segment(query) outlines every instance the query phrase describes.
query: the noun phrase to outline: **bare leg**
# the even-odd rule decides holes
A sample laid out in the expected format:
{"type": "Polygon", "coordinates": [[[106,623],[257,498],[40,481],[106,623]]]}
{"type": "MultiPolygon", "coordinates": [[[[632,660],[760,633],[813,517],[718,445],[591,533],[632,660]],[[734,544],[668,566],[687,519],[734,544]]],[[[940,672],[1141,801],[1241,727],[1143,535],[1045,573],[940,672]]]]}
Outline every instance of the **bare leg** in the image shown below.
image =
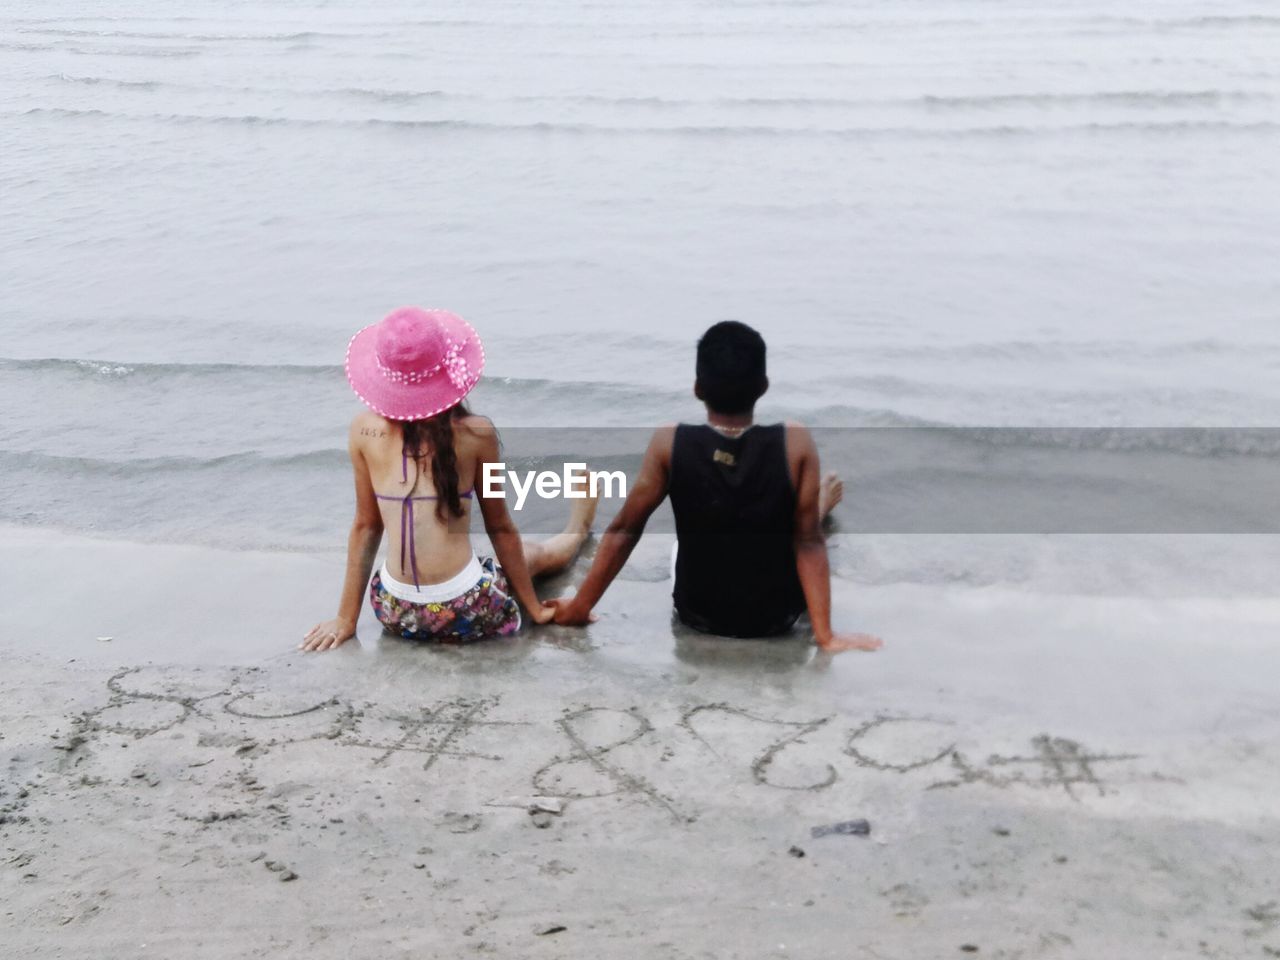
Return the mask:
{"type": "Polygon", "coordinates": [[[523,540],[526,561],[531,577],[537,577],[559,573],[569,566],[588,537],[598,504],[598,497],[589,496],[583,499],[570,500],[570,516],[564,531],[542,541],[523,540]]]}
{"type": "Polygon", "coordinates": [[[840,503],[843,498],[843,482],[835,472],[826,472],[820,481],[819,502],[820,521],[826,521],[834,507],[840,503]]]}

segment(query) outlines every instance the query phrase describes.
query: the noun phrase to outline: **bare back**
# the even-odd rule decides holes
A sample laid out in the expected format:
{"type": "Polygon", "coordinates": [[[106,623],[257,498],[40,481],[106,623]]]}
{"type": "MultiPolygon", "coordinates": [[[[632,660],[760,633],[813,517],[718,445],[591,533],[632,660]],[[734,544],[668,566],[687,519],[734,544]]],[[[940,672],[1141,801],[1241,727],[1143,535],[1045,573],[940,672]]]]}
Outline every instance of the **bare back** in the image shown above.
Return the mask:
{"type": "Polygon", "coordinates": [[[473,493],[487,439],[493,435],[493,425],[483,416],[466,416],[454,421],[454,443],[462,516],[453,516],[444,508],[445,520],[441,520],[436,509],[439,502],[431,473],[431,450],[423,450],[419,459],[404,456],[402,425],[370,411],[357,415],[352,424],[350,438],[358,500],[374,500],[387,534],[386,570],[401,582],[428,584],[445,582],[458,574],[471,560],[470,522],[473,493]],[[411,524],[412,543],[402,539],[402,531],[411,524]]]}

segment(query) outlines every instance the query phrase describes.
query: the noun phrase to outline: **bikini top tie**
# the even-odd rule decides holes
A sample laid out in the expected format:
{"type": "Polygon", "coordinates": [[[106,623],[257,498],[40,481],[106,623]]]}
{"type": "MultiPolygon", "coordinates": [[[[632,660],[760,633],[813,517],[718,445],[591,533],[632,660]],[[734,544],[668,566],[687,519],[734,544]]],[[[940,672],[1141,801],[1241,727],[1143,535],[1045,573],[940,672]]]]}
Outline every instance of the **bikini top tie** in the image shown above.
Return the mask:
{"type": "MultiPolygon", "coordinates": [[[[420,588],[417,564],[416,565],[414,506],[414,501],[432,501],[440,499],[435,495],[427,495],[413,496],[411,491],[405,495],[385,495],[375,492],[375,497],[380,500],[401,501],[401,522],[400,569],[405,570],[406,548],[415,588],[420,588]]],[[[402,449],[402,483],[407,483],[407,452],[402,449]]],[[[471,499],[474,491],[468,490],[460,494],[460,498],[471,499]]]]}

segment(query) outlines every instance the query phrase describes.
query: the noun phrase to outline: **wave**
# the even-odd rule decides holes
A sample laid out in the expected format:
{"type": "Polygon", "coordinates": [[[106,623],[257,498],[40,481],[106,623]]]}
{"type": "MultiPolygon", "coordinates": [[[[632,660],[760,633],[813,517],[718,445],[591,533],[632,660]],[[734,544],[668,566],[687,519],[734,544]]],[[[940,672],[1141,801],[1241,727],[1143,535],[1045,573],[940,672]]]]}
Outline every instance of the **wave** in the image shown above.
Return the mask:
{"type": "MultiPolygon", "coordinates": [[[[153,382],[172,379],[211,378],[240,378],[259,383],[275,381],[285,378],[313,379],[324,382],[338,383],[343,381],[345,368],[340,364],[242,363],[230,362],[141,362],[78,358],[0,358],[0,372],[43,374],[111,381],[134,381],[153,382]]],[[[596,396],[614,403],[685,397],[685,391],[667,391],[652,386],[599,380],[575,380],[502,376],[486,373],[477,390],[481,393],[514,393],[535,401],[539,394],[563,394],[568,391],[596,396]]]]}
{"type": "Polygon", "coordinates": [[[947,431],[965,440],[990,447],[1008,447],[1130,454],[1151,453],[1171,454],[1200,458],[1253,457],[1269,459],[1280,457],[1280,428],[959,428],[947,431]]]}
{"type": "MultiPolygon", "coordinates": [[[[819,443],[841,443],[845,438],[862,439],[862,435],[882,440],[892,435],[896,426],[905,443],[927,447],[931,442],[949,445],[956,442],[986,449],[1096,453],[1128,456],[1149,454],[1172,455],[1198,459],[1248,458],[1280,459],[1280,428],[1195,427],[1191,428],[1149,427],[990,427],[960,426],[917,420],[913,422],[874,424],[857,427],[814,428],[819,443]]],[[[841,408],[829,408],[829,413],[838,413],[841,408]]],[[[896,416],[886,411],[886,420],[896,416]]]]}
{"type": "MultiPolygon", "coordinates": [[[[0,372],[29,373],[46,373],[106,380],[140,379],[148,381],[175,378],[206,377],[210,378],[241,377],[260,381],[283,377],[314,378],[328,381],[341,380],[344,375],[343,364],[240,363],[232,362],[142,362],[79,358],[0,358],[0,372]]],[[[486,374],[480,385],[484,390],[561,391],[568,389],[594,390],[600,392],[641,391],[649,396],[662,392],[649,387],[603,381],[576,381],[512,377],[486,374]]]]}
{"type": "MultiPolygon", "coordinates": [[[[874,16],[804,21],[803,25],[819,28],[909,27],[918,28],[989,27],[994,24],[1062,26],[1075,23],[1131,26],[1280,26],[1280,15],[1254,12],[1193,14],[1182,16],[1142,16],[1138,15],[1056,12],[1046,17],[1021,13],[993,18],[989,16],[935,16],[927,19],[874,16]]],[[[17,17],[10,20],[20,32],[40,32],[82,35],[118,35],[115,31],[93,30],[84,26],[42,26],[81,23],[88,21],[126,24],[139,23],[208,23],[217,18],[176,15],[159,17],[97,14],[90,16],[17,17]]],[[[517,21],[506,19],[483,19],[462,16],[378,19],[350,23],[357,28],[421,26],[583,26],[580,19],[536,19],[517,21]]],[[[736,0],[722,5],[725,9],[752,8],[841,8],[841,4],[832,0],[736,0]]],[[[745,20],[727,21],[728,26],[758,26],[764,29],[777,29],[780,25],[774,20],[745,20]]],[[[582,2],[574,5],[581,9],[600,9],[616,12],[616,6],[608,2],[582,2]]],[[[623,22],[624,26],[648,27],[667,24],[661,21],[633,20],[623,22]]],[[[724,20],[704,25],[703,36],[714,35],[711,28],[718,28],[724,20]]],[[[690,25],[680,21],[669,21],[670,25],[682,28],[690,25]]],[[[295,36],[287,33],[267,36],[295,36]]],[[[245,34],[252,39],[260,34],[245,34]]]]}
{"type": "MultiPolygon", "coordinates": [[[[863,357],[898,360],[978,359],[1033,361],[1063,361],[1090,358],[1120,360],[1133,364],[1169,359],[1266,358],[1280,360],[1280,339],[1266,340],[1225,339],[1216,337],[1194,337],[1159,341],[1117,338],[1081,339],[1003,339],[963,341],[952,343],[916,343],[899,345],[890,343],[854,344],[847,348],[848,356],[855,361],[863,357]]],[[[619,348],[670,348],[681,352],[689,349],[684,340],[644,337],[618,343],[619,348]]],[[[770,345],[770,354],[806,359],[810,356],[811,345],[803,341],[795,343],[783,341],[770,345]]]]}
{"type": "Polygon", "coordinates": [[[162,17],[119,15],[115,14],[96,14],[92,16],[81,16],[77,15],[44,17],[27,17],[13,18],[11,22],[18,24],[67,23],[74,23],[86,20],[127,23],[132,22],[207,22],[209,18],[189,15],[166,15],[162,17]]]}
{"type": "Polygon", "coordinates": [[[100,85],[123,89],[136,89],[152,90],[180,86],[155,80],[127,80],[115,78],[91,76],[77,76],[62,74],[56,74],[47,79],[57,80],[62,82],[86,85],[100,85]]]}
{"type": "MultiPolygon", "coordinates": [[[[1123,358],[1130,364],[1182,359],[1251,358],[1280,358],[1280,343],[1261,341],[1231,341],[1215,338],[1199,338],[1151,343],[1135,340],[1002,340],[899,346],[884,344],[850,347],[851,360],[987,360],[1044,363],[1123,358]]],[[[202,375],[265,374],[331,377],[342,373],[341,363],[262,363],[227,361],[195,362],[161,362],[69,357],[0,357],[0,371],[50,371],[111,378],[202,375]]],[[[596,342],[614,352],[639,352],[673,362],[683,362],[690,348],[686,339],[615,332],[595,331],[592,335],[596,342]]],[[[486,373],[485,383],[496,381],[513,386],[533,388],[560,388],[566,385],[627,388],[642,385],[622,382],[498,376],[486,373]]],[[[810,345],[781,342],[770,347],[773,354],[786,359],[807,359],[810,345]]],[[[514,334],[503,338],[503,343],[513,351],[545,348],[545,339],[514,334]]],[[[898,387],[908,382],[896,377],[893,383],[872,377],[858,380],[861,385],[873,387],[898,387]]],[[[844,374],[827,378],[834,385],[848,384],[852,379],[844,374]]]]}
{"type": "Polygon", "coordinates": [[[105,48],[59,46],[46,48],[75,55],[166,58],[189,58],[199,56],[203,51],[199,48],[123,47],[105,48]]]}
{"type": "Polygon", "coordinates": [[[623,135],[723,136],[847,138],[903,137],[933,140],[978,137],[1019,137],[1083,133],[1090,134],[1137,132],[1157,134],[1274,132],[1280,129],[1280,121],[1137,121],[1036,126],[1010,124],[946,129],[899,127],[784,128],[759,125],[675,125],[671,126],[611,125],[541,121],[522,123],[483,122],[455,119],[407,119],[373,118],[346,120],[288,117],[270,117],[258,115],[134,114],[102,110],[36,107],[24,111],[0,113],[0,116],[102,119],[222,125],[287,126],[306,128],[380,128],[410,130],[462,130],[482,132],[514,132],[623,135]]]}
{"type": "Polygon", "coordinates": [[[1276,15],[1250,13],[1248,14],[1208,14],[1195,16],[1157,19],[1143,22],[1160,27],[1255,27],[1259,26],[1270,27],[1280,27],[1280,15],[1276,15]]]}
{"type": "MultiPolygon", "coordinates": [[[[206,457],[176,455],[129,458],[60,455],[33,451],[0,450],[0,478],[18,472],[71,479],[119,481],[172,476],[230,473],[238,477],[298,475],[299,471],[345,471],[349,469],[349,452],[344,448],[323,448],[284,454],[272,454],[259,451],[242,451],[206,457]]],[[[580,430],[583,438],[576,446],[572,441],[547,451],[508,453],[504,456],[511,469],[544,468],[559,469],[564,462],[588,461],[596,469],[633,471],[638,468],[643,451],[643,443],[634,444],[634,449],[602,449],[596,436],[580,430]]],[[[548,439],[565,439],[565,431],[548,431],[548,439]]]]}
{"type": "Polygon", "coordinates": [[[46,52],[58,49],[52,45],[33,43],[0,42],[0,51],[19,52],[46,52]]]}
{"type": "MultiPolygon", "coordinates": [[[[345,97],[381,103],[412,103],[432,100],[501,102],[504,98],[497,98],[476,94],[452,93],[441,90],[425,90],[421,91],[350,87],[346,88],[295,88],[193,83],[155,80],[137,81],[100,76],[69,75],[61,73],[49,75],[44,79],[70,84],[100,86],[123,89],[159,89],[210,93],[285,95],[323,97],[345,97]]],[[[550,101],[557,98],[516,97],[515,99],[546,99],[550,101]]],[[[603,101],[609,98],[598,98],[603,101]]]]}
{"type": "Polygon", "coordinates": [[[975,109],[1020,106],[1046,107],[1063,106],[1120,105],[1126,106],[1159,107],[1213,106],[1229,102],[1273,101],[1274,97],[1268,93],[1260,91],[1225,90],[1185,90],[1151,91],[1134,90],[1130,91],[1091,91],[1068,93],[1053,92],[1010,94],[992,94],[945,96],[927,95],[912,101],[933,109],[975,109]]]}
{"type": "MultiPolygon", "coordinates": [[[[175,376],[243,374],[248,375],[315,375],[329,377],[343,374],[342,364],[318,364],[207,362],[154,362],[120,361],[104,359],[48,357],[26,358],[0,357],[0,371],[53,371],[111,378],[134,376],[175,376]]],[[[603,381],[578,382],[543,378],[518,378],[485,374],[484,384],[498,383],[523,387],[562,388],[567,385],[588,385],[600,387],[627,386],[603,381]]]]}
{"type": "Polygon", "coordinates": [[[111,379],[131,377],[157,378],[172,376],[247,374],[295,375],[332,377],[341,374],[343,369],[341,364],[242,364],[222,362],[190,363],[144,362],[120,362],[107,360],[68,358],[0,358],[0,371],[29,372],[48,371],[111,379]]]}
{"type": "Polygon", "coordinates": [[[0,50],[15,52],[50,52],[94,56],[129,56],[169,58],[195,57],[203,51],[197,47],[85,47],[68,45],[64,42],[44,43],[30,43],[0,42],[0,50]]]}
{"type": "Polygon", "coordinates": [[[328,38],[358,38],[379,39],[389,35],[385,33],[363,34],[329,33],[313,31],[303,31],[284,33],[260,34],[177,33],[116,30],[101,31],[69,28],[20,28],[18,32],[25,34],[44,36],[84,38],[157,40],[183,42],[254,41],[283,42],[295,42],[328,38]]]}
{"type": "Polygon", "coordinates": [[[1155,359],[1194,357],[1280,355],[1280,343],[1229,341],[1212,338],[1199,338],[1187,340],[1152,343],[1130,340],[1022,340],[975,342],[946,345],[921,344],[903,347],[877,347],[866,351],[878,356],[894,358],[943,359],[960,358],[1010,360],[1066,360],[1090,357],[1115,359],[1121,357],[1133,362],[1155,359]]]}
{"type": "MultiPolygon", "coordinates": [[[[978,477],[986,467],[998,474],[1021,462],[1029,471],[1028,477],[1056,483],[1068,477],[1070,460],[1040,458],[1043,453],[1103,455],[1119,463],[1152,456],[1215,461],[1231,460],[1280,461],[1280,428],[993,428],[944,426],[880,410],[878,424],[865,410],[856,410],[861,426],[812,427],[815,439],[827,462],[853,464],[865,481],[885,467],[896,477],[906,469],[915,481],[922,481],[943,464],[945,476],[960,468],[978,477]],[[957,445],[979,450],[978,466],[967,457],[956,459],[957,445]],[[1007,455],[1022,452],[1038,455],[1028,461],[1012,461],[1007,455]]],[[[222,471],[241,476],[269,472],[346,469],[348,451],[334,447],[275,454],[256,450],[245,450],[209,456],[171,455],[126,458],[54,454],[30,450],[0,450],[0,477],[17,472],[116,479],[222,471]]],[[[568,461],[585,461],[600,469],[635,469],[651,432],[647,428],[508,427],[501,430],[508,460],[514,465],[552,465],[568,461]]],[[[1165,467],[1154,463],[1137,467],[1138,473],[1102,474],[1094,480],[1100,491],[1123,475],[1135,483],[1155,482],[1165,467]]],[[[1071,481],[1077,486],[1087,482],[1079,475],[1071,481]]],[[[850,408],[833,408],[848,418],[850,408]]]]}
{"type": "MultiPolygon", "coordinates": [[[[1139,15],[1070,13],[1054,16],[1021,15],[929,18],[867,17],[806,18],[794,23],[774,20],[718,18],[714,23],[653,20],[623,20],[617,25],[633,31],[623,36],[713,39],[737,36],[776,35],[782,30],[812,33],[892,31],[922,34],[942,30],[988,30],[992,27],[1057,31],[1114,29],[1163,31],[1280,28],[1280,15],[1264,13],[1212,14],[1143,17],[1139,15]]],[[[144,17],[106,15],[90,17],[28,17],[11,19],[19,33],[50,37],[195,41],[200,42],[306,42],[331,39],[383,39],[403,36],[405,28],[580,29],[583,23],[576,19],[481,19],[473,17],[434,17],[351,22],[351,32],[302,30],[267,33],[241,32],[215,32],[222,24],[205,17],[180,16],[144,17]],[[201,32],[173,32],[129,27],[133,24],[169,25],[189,22],[214,29],[201,32]],[[86,20],[125,25],[123,29],[95,28],[83,25],[86,20]]],[[[726,5],[728,10],[777,7],[814,9],[840,6],[821,0],[762,0],[753,3],[737,2],[726,5]]],[[[616,11],[610,4],[580,3],[580,8],[616,11]]]]}
{"type": "MultiPolygon", "coordinates": [[[[1235,102],[1272,102],[1276,97],[1265,91],[1235,90],[1185,90],[1050,92],[956,96],[934,95],[899,98],[825,97],[719,97],[697,98],[650,96],[619,96],[580,94],[554,95],[513,94],[508,96],[461,93],[442,90],[403,90],[351,87],[346,88],[311,90],[278,90],[269,92],[348,97],[380,103],[412,103],[428,101],[484,102],[494,104],[517,103],[672,109],[713,108],[789,109],[813,107],[832,108],[881,108],[890,107],[965,110],[1026,106],[1033,107],[1115,105],[1142,107],[1183,107],[1212,106],[1235,102]]],[[[240,92],[254,92],[254,88],[241,88],[240,92]]]]}
{"type": "Polygon", "coordinates": [[[951,425],[941,421],[917,417],[887,408],[873,408],[844,404],[829,404],[817,408],[801,411],[782,411],[786,413],[794,412],[795,416],[787,418],[800,420],[818,429],[830,432],[857,431],[868,429],[928,429],[941,430],[952,429],[951,425]]]}
{"type": "Polygon", "coordinates": [[[260,94],[323,98],[340,97],[379,104],[408,104],[430,102],[482,103],[498,106],[509,103],[667,109],[716,108],[784,109],[823,108],[923,108],[930,111],[998,109],[1008,107],[1102,106],[1111,105],[1160,108],[1209,107],[1226,103],[1273,102],[1276,96],[1264,90],[1115,90],[1002,94],[940,95],[894,98],[803,96],[779,97],[706,97],[616,96],[593,94],[526,94],[492,95],[435,89],[422,90],[363,87],[318,88],[290,88],[189,83],[153,80],[137,81],[98,76],[52,75],[45,79],[81,85],[101,85],[124,89],[164,89],[241,94],[260,94]]]}
{"type": "MultiPolygon", "coordinates": [[[[412,102],[424,99],[439,99],[493,103],[531,103],[678,108],[703,107],[882,107],[975,108],[1018,105],[1041,106],[1085,104],[1128,104],[1146,106],[1212,105],[1234,101],[1271,101],[1276,98],[1268,91],[1239,89],[1048,91],[1006,94],[926,95],[906,97],[809,96],[718,96],[704,97],[638,96],[595,94],[485,94],[440,90],[413,90],[357,87],[309,89],[277,89],[265,92],[347,96],[381,102],[412,102]]],[[[254,92],[255,87],[238,87],[239,92],[254,92]]]]}
{"type": "Polygon", "coordinates": [[[454,94],[439,90],[399,90],[351,87],[353,88],[324,89],[316,91],[310,91],[322,96],[341,96],[378,103],[418,103],[429,101],[485,100],[483,96],[476,95],[454,94]]]}
{"type": "Polygon", "coordinates": [[[58,455],[29,451],[0,450],[0,474],[10,470],[26,470],[62,476],[74,475],[87,476],[131,477],[163,473],[189,473],[231,468],[240,470],[262,468],[277,470],[285,468],[343,466],[348,463],[348,451],[334,448],[279,455],[274,455],[253,451],[245,451],[209,457],[173,456],[130,458],[108,458],[58,455]]]}

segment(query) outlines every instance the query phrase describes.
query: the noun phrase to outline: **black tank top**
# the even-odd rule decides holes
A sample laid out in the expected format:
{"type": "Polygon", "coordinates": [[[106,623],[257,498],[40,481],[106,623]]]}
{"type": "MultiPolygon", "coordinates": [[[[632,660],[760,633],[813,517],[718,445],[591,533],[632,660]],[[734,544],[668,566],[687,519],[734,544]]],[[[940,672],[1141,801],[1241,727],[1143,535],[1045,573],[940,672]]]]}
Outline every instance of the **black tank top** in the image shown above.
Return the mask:
{"type": "Polygon", "coordinates": [[[727,437],[707,425],[680,424],[675,431],[669,485],[678,539],[673,601],[681,621],[702,631],[733,637],[765,637],[787,631],[806,606],[796,570],[793,535],[796,497],[787,460],[785,424],[755,425],[736,438],[727,437]]]}

